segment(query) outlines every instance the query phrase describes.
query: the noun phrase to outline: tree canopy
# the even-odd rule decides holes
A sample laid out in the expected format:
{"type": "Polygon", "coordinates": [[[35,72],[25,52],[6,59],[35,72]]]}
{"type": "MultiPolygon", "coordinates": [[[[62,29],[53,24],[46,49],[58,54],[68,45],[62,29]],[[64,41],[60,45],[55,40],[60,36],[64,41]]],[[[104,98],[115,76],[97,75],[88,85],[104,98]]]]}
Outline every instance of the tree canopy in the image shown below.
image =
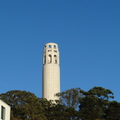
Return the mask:
{"type": "Polygon", "coordinates": [[[41,105],[40,106],[39,100],[33,93],[25,91],[15,90],[11,90],[13,91],[7,91],[9,92],[0,95],[0,98],[11,106],[11,111],[12,109],[11,116],[11,120],[46,120],[46,117],[44,115],[44,110],[41,105]]]}
{"type": "Polygon", "coordinates": [[[79,88],[73,88],[68,90],[67,90],[63,92],[56,94],[56,95],[60,97],[60,100],[61,104],[66,106],[67,107],[71,107],[75,109],[77,109],[77,108],[79,105],[79,99],[84,96],[83,95],[80,91],[82,90],[79,88]]]}
{"type": "Polygon", "coordinates": [[[120,103],[119,103],[116,101],[112,101],[112,98],[114,98],[113,94],[111,90],[100,87],[95,87],[87,91],[85,91],[79,88],[73,88],[62,92],[57,94],[60,98],[60,102],[59,100],[55,102],[56,101],[49,101],[46,99],[39,98],[34,94],[30,92],[27,91],[13,90],[7,92],[2,94],[0,94],[0,98],[11,106],[11,120],[119,120],[120,118],[120,103]]]}
{"type": "Polygon", "coordinates": [[[100,87],[95,87],[89,90],[90,91],[85,91],[81,90],[81,93],[83,93],[84,97],[80,99],[80,105],[79,107],[80,113],[79,113],[81,118],[86,120],[90,120],[103,119],[105,116],[106,109],[108,108],[109,103],[109,99],[114,97],[112,92],[108,89],[107,89],[100,87]]]}

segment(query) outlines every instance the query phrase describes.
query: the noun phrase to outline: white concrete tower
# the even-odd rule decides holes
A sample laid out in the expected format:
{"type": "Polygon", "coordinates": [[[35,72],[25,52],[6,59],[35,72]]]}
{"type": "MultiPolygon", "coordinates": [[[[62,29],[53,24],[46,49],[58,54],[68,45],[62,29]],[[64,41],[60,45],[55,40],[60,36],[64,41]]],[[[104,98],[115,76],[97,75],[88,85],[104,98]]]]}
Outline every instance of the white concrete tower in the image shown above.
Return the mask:
{"type": "Polygon", "coordinates": [[[48,100],[58,100],[59,98],[54,95],[59,92],[60,92],[60,73],[59,58],[59,54],[58,45],[55,43],[47,43],[44,48],[43,59],[43,76],[42,80],[43,78],[42,83],[43,81],[42,86],[42,97],[47,99],[48,100]]]}

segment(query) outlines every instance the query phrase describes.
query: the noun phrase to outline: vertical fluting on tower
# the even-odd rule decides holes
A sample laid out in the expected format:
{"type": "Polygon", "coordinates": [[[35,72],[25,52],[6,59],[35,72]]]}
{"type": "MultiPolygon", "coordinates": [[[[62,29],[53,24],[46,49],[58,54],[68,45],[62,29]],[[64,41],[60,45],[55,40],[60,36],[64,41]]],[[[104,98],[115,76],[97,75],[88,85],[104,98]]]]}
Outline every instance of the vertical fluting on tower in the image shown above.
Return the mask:
{"type": "Polygon", "coordinates": [[[58,45],[55,43],[48,43],[44,46],[43,61],[43,73],[42,78],[43,76],[42,81],[42,97],[47,99],[48,100],[58,100],[59,98],[54,95],[59,92],[60,92],[60,73],[59,58],[59,52],[58,45]]]}

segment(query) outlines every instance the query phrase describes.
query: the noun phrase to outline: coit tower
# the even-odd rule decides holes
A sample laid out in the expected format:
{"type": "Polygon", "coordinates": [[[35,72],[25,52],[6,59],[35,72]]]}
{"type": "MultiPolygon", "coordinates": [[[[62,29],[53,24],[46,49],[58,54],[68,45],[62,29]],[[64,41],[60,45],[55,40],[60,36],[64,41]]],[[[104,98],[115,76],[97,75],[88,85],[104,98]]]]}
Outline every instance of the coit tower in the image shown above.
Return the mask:
{"type": "Polygon", "coordinates": [[[58,45],[55,43],[48,43],[44,46],[43,61],[43,68],[42,83],[42,97],[47,99],[48,100],[58,100],[59,98],[55,96],[55,94],[60,92],[60,68],[59,61],[60,63],[59,58],[59,52],[58,45]]]}

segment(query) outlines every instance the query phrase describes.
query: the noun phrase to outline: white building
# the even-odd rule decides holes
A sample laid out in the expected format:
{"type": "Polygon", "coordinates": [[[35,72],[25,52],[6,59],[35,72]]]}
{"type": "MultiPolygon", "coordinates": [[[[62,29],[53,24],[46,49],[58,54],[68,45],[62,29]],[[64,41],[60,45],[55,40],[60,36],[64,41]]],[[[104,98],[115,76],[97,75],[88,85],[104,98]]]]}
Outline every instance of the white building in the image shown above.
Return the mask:
{"type": "Polygon", "coordinates": [[[10,120],[10,106],[1,100],[0,101],[0,120],[10,120]]]}
{"type": "Polygon", "coordinates": [[[43,79],[42,83],[43,81],[42,88],[42,97],[47,99],[48,100],[58,100],[59,98],[54,95],[59,92],[60,92],[60,73],[59,58],[59,54],[58,45],[55,43],[48,43],[44,46],[43,61],[43,73],[42,77],[43,75],[42,81],[43,79]]]}

